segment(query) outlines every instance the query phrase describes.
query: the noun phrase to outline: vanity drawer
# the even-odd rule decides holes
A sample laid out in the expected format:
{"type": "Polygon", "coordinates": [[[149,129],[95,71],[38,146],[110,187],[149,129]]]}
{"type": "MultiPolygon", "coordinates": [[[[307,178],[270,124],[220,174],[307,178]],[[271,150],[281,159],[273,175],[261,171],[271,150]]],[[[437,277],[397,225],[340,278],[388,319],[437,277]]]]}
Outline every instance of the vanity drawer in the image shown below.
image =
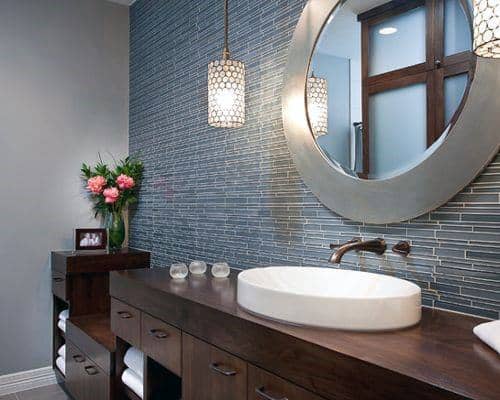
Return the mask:
{"type": "Polygon", "coordinates": [[[182,337],[183,341],[183,362],[182,366],[183,380],[183,400],[197,400],[246,399],[247,395],[247,363],[244,361],[209,344],[183,333],[182,337]]]}
{"type": "Polygon", "coordinates": [[[52,271],[52,291],[54,295],[61,299],[65,301],[67,301],[66,287],[66,275],[63,274],[55,271],[52,271]]]}
{"type": "Polygon", "coordinates": [[[111,387],[111,377],[102,370],[94,363],[89,360],[83,365],[83,369],[85,376],[85,387],[84,400],[109,400],[111,397],[110,389],[111,387]]]}
{"type": "Polygon", "coordinates": [[[325,400],[320,397],[305,390],[283,379],[278,377],[252,365],[248,365],[248,395],[247,400],[281,400],[285,399],[290,400],[325,400]]]}
{"type": "Polygon", "coordinates": [[[174,327],[147,314],[142,313],[141,343],[142,351],[167,369],[181,377],[181,345],[182,340],[181,331],[174,327]]]}
{"type": "Polygon", "coordinates": [[[85,381],[85,376],[83,373],[83,364],[86,360],[86,356],[71,342],[67,340],[66,345],[66,367],[65,386],[74,399],[82,399],[84,395],[85,381]]]}
{"type": "Polygon", "coordinates": [[[113,298],[111,300],[111,329],[115,335],[119,337],[135,347],[140,348],[141,344],[140,340],[141,334],[141,312],[135,308],[113,298]]]}
{"type": "Polygon", "coordinates": [[[96,365],[90,358],[71,342],[67,340],[66,347],[66,373],[65,386],[74,399],[79,400],[109,400],[111,396],[111,377],[96,365]]]}
{"type": "Polygon", "coordinates": [[[246,399],[247,379],[247,363],[240,359],[211,345],[210,354],[210,362],[208,367],[211,378],[213,399],[224,399],[228,398],[241,399],[246,399]]]}

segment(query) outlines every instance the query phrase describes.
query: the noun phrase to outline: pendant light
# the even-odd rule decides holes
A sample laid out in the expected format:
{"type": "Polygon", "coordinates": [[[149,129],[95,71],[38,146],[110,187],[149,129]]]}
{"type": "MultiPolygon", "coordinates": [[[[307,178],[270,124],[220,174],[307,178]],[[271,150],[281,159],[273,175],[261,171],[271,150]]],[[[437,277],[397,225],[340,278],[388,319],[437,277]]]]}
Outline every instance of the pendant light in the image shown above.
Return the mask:
{"type": "Polygon", "coordinates": [[[228,8],[228,0],[224,0],[225,19],[224,44],[222,59],[210,62],[208,66],[208,124],[215,127],[232,128],[237,128],[243,126],[245,122],[245,67],[243,63],[239,61],[231,60],[228,43],[228,31],[229,27],[228,8]]]}
{"type": "Polygon", "coordinates": [[[500,0],[474,0],[474,53],[481,57],[492,58],[500,58],[500,0]]]}
{"type": "Polygon", "coordinates": [[[307,81],[307,106],[310,124],[313,134],[316,138],[328,134],[328,84],[326,79],[322,78],[316,77],[313,72],[307,81]]]}

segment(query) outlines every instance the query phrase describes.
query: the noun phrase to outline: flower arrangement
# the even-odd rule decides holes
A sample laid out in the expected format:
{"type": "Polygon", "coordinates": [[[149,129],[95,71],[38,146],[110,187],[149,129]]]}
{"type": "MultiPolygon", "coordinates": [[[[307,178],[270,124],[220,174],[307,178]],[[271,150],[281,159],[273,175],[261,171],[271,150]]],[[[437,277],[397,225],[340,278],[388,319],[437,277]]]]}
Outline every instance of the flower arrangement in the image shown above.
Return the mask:
{"type": "Polygon", "coordinates": [[[125,236],[125,228],[123,218],[123,212],[128,209],[129,205],[137,202],[137,193],[142,179],[143,169],[143,165],[141,161],[128,157],[115,163],[114,169],[110,169],[107,165],[103,163],[102,159],[93,167],[83,163],[81,170],[82,176],[91,199],[94,203],[95,216],[101,215],[106,221],[107,228],[109,229],[109,243],[111,248],[119,248],[123,243],[125,236]]]}

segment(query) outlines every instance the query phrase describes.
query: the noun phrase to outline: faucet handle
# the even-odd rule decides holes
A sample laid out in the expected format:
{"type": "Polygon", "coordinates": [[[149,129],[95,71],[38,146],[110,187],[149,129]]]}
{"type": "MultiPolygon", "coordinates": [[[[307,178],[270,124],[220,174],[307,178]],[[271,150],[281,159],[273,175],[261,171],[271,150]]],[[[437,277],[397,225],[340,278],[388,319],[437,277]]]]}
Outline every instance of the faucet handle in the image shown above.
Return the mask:
{"type": "Polygon", "coordinates": [[[406,257],[408,256],[411,250],[411,247],[409,242],[407,241],[401,241],[392,247],[392,251],[395,253],[403,256],[406,257]]]}
{"type": "Polygon", "coordinates": [[[343,245],[350,243],[356,243],[361,241],[361,239],[360,237],[356,237],[352,239],[345,243],[335,244],[330,244],[330,249],[333,250],[343,245]]]}

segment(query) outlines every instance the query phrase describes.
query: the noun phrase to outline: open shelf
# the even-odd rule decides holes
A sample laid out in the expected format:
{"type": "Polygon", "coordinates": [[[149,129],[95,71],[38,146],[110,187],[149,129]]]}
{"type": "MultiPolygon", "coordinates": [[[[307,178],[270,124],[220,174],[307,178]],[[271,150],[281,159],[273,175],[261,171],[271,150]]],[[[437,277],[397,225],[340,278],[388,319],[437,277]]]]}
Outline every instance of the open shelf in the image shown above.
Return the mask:
{"type": "MultiPolygon", "coordinates": [[[[144,400],[177,400],[181,399],[182,389],[182,382],[181,378],[164,367],[149,357],[145,353],[144,358],[144,375],[143,379],[144,391],[144,400]]],[[[122,374],[127,367],[124,362],[125,353],[132,346],[121,338],[117,338],[116,363],[116,367],[115,386],[119,394],[118,398],[124,398],[130,400],[141,400],[130,388],[125,385],[121,379],[122,374]]]]}
{"type": "Polygon", "coordinates": [[[66,376],[57,368],[56,361],[58,357],[58,349],[66,343],[66,336],[64,332],[57,326],[59,313],[64,310],[69,308],[69,305],[63,300],[56,296],[53,296],[53,326],[52,361],[53,367],[56,373],[56,377],[59,382],[64,382],[66,376]]]}
{"type": "Polygon", "coordinates": [[[137,395],[130,389],[125,385],[121,385],[123,386],[123,391],[126,397],[130,400],[141,400],[141,398],[137,395]]]}
{"type": "Polygon", "coordinates": [[[145,356],[145,380],[144,378],[145,399],[150,400],[177,400],[181,399],[182,387],[182,383],[181,378],[170,371],[149,357],[145,356]]]}
{"type": "Polygon", "coordinates": [[[56,367],[54,368],[54,372],[56,376],[56,380],[59,382],[63,382],[65,381],[65,377],[60,370],[56,367]]]}

